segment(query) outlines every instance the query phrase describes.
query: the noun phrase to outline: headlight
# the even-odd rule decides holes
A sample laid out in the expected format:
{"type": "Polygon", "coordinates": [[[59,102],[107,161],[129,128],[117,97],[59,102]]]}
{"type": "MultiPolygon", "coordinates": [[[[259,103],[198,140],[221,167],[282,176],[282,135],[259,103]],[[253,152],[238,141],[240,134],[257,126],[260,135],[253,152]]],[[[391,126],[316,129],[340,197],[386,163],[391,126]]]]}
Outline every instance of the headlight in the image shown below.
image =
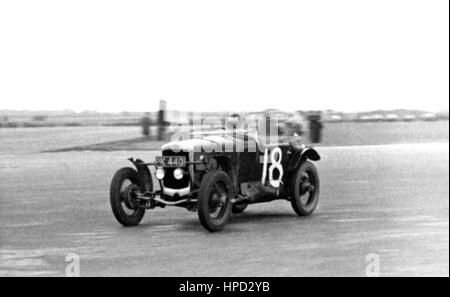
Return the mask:
{"type": "Polygon", "coordinates": [[[202,155],[201,154],[200,159],[203,163],[203,164],[207,165],[208,164],[210,160],[208,156],[206,155],[202,155]]]}
{"type": "Polygon", "coordinates": [[[175,179],[180,180],[183,178],[184,174],[184,170],[180,168],[176,168],[173,173],[175,179]]]}
{"type": "Polygon", "coordinates": [[[164,178],[165,174],[165,172],[163,168],[157,168],[155,173],[156,177],[158,180],[162,180],[164,178]]]}

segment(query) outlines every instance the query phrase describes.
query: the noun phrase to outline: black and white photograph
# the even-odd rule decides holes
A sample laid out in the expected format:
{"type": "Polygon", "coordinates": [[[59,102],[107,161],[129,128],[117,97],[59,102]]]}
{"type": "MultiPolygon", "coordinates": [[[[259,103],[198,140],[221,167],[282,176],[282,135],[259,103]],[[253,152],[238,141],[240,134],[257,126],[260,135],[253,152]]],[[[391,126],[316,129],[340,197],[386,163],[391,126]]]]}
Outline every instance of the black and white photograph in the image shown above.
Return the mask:
{"type": "Polygon", "coordinates": [[[301,277],[449,277],[449,0],[322,0],[318,1],[260,0],[171,0],[167,1],[77,0],[0,0],[0,277],[146,277],[171,280],[170,293],[207,295],[248,294],[275,294],[276,280],[301,277]]]}

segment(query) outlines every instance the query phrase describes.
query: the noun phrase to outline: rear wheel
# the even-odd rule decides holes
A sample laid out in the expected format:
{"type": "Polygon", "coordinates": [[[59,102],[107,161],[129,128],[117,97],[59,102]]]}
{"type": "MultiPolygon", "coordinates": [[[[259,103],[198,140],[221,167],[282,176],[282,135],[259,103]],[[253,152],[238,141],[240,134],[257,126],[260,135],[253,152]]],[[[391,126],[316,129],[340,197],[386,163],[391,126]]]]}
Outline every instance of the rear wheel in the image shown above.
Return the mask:
{"type": "Polygon", "coordinates": [[[232,207],[231,200],[234,190],[233,192],[232,182],[229,176],[224,171],[219,170],[209,172],[204,176],[199,189],[197,205],[199,219],[203,227],[209,231],[214,232],[222,230],[228,222],[231,212],[232,207]]]}
{"type": "Polygon", "coordinates": [[[310,161],[304,161],[300,166],[294,173],[290,181],[290,198],[292,206],[295,212],[300,216],[308,216],[312,214],[317,206],[319,198],[320,186],[319,178],[316,167],[310,161]]]}
{"type": "Polygon", "coordinates": [[[136,197],[138,192],[140,192],[143,188],[143,182],[140,181],[138,173],[133,168],[121,168],[114,176],[110,188],[110,202],[113,213],[118,222],[125,226],[135,226],[139,224],[145,213],[145,209],[140,207],[136,197]]]}

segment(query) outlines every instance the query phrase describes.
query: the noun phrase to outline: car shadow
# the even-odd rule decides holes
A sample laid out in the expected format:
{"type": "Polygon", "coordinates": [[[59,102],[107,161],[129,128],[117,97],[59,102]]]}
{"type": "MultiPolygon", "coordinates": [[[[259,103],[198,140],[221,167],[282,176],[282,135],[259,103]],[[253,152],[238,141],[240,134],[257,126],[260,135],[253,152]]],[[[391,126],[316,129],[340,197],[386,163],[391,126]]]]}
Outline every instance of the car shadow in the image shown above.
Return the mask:
{"type": "MultiPolygon", "coordinates": [[[[244,231],[240,226],[252,225],[257,224],[260,226],[266,224],[300,221],[307,221],[315,218],[318,215],[314,215],[309,217],[300,217],[294,213],[286,212],[256,211],[258,210],[247,210],[243,213],[239,214],[232,214],[228,224],[219,234],[224,234],[234,232],[239,232],[244,231]]],[[[160,231],[165,232],[170,231],[195,232],[193,233],[202,232],[208,232],[201,225],[196,215],[194,217],[188,218],[173,219],[158,221],[149,220],[144,222],[137,226],[132,228],[137,232],[141,232],[145,230],[152,230],[156,232],[160,231]]]]}
{"type": "Polygon", "coordinates": [[[288,219],[296,218],[300,218],[296,215],[291,213],[271,212],[262,212],[252,211],[248,211],[240,214],[233,214],[230,221],[233,222],[267,222],[265,221],[270,222],[275,220],[280,221],[288,219]]]}
{"type": "MultiPolygon", "coordinates": [[[[241,214],[232,214],[229,222],[227,226],[221,231],[218,233],[228,233],[245,231],[238,226],[252,225],[255,224],[261,225],[262,224],[270,224],[282,222],[288,222],[296,220],[309,220],[313,217],[300,217],[293,213],[271,212],[247,211],[241,214]]],[[[201,225],[197,218],[187,221],[183,221],[180,226],[180,230],[197,232],[198,231],[206,231],[201,225]]]]}

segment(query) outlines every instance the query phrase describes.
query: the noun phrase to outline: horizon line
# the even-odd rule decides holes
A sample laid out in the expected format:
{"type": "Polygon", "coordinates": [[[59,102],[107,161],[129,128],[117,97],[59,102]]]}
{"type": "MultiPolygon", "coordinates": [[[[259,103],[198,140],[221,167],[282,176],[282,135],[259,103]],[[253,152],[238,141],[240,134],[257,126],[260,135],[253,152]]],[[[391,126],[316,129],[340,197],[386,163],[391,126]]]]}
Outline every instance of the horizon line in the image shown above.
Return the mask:
{"type": "MultiPolygon", "coordinates": [[[[237,109],[221,110],[189,111],[184,110],[168,109],[165,110],[171,112],[194,113],[228,113],[232,112],[253,113],[263,112],[268,110],[284,112],[295,112],[302,111],[304,112],[321,111],[321,112],[328,111],[340,113],[359,113],[380,111],[385,112],[402,110],[403,111],[408,111],[433,112],[438,113],[445,112],[449,112],[449,108],[445,109],[432,109],[410,108],[394,108],[386,109],[382,108],[362,110],[341,110],[329,108],[323,109],[309,109],[287,110],[275,108],[268,108],[264,109],[259,109],[251,111],[241,110],[237,109]]],[[[132,113],[147,113],[158,112],[158,109],[136,111],[134,110],[110,111],[102,111],[93,109],[79,110],[69,109],[0,109],[0,112],[27,112],[32,113],[45,112],[76,113],[74,114],[91,113],[109,114],[132,113]]]]}

